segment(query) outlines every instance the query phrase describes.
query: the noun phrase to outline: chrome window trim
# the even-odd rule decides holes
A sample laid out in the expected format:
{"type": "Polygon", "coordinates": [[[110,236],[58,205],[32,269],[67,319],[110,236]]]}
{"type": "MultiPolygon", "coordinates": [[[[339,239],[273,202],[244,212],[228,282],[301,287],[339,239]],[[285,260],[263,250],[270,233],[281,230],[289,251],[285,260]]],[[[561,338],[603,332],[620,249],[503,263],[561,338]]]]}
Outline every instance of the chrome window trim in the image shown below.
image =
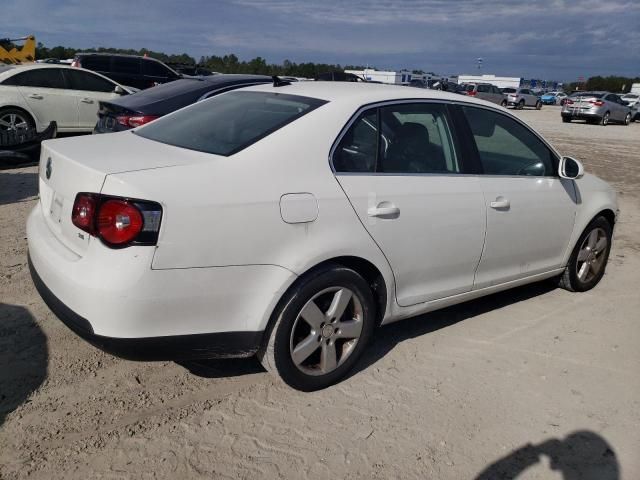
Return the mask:
{"type": "Polygon", "coordinates": [[[519,175],[472,174],[458,173],[401,173],[375,172],[337,172],[334,167],[333,162],[333,158],[336,149],[340,142],[347,132],[364,111],[380,107],[410,103],[432,103],[446,105],[466,106],[485,109],[508,117],[514,120],[524,127],[546,146],[556,157],[558,163],[562,157],[557,150],[553,147],[539,134],[524,122],[511,113],[492,106],[467,102],[463,100],[439,99],[431,99],[419,98],[417,99],[407,99],[389,100],[363,105],[351,116],[334,141],[331,147],[328,158],[330,168],[334,175],[346,175],[350,176],[354,175],[365,176],[386,176],[390,175],[397,176],[470,176],[504,178],[531,178],[535,179],[544,178],[559,178],[559,174],[541,176],[519,175]]]}

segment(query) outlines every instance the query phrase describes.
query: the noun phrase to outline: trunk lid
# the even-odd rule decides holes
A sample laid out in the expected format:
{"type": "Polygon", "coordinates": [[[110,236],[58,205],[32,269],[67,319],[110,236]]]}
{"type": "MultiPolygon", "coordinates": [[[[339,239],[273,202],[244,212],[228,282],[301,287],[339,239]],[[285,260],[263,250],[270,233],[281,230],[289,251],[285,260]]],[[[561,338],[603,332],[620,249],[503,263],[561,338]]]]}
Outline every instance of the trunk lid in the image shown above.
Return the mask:
{"type": "Polygon", "coordinates": [[[210,160],[214,156],[167,145],[140,137],[129,131],[126,132],[43,141],[39,167],[39,182],[40,204],[48,226],[59,241],[76,254],[81,255],[86,251],[90,242],[95,240],[86,233],[74,226],[71,220],[72,210],[76,195],[80,192],[100,193],[107,176],[111,174],[184,165],[210,160]]]}

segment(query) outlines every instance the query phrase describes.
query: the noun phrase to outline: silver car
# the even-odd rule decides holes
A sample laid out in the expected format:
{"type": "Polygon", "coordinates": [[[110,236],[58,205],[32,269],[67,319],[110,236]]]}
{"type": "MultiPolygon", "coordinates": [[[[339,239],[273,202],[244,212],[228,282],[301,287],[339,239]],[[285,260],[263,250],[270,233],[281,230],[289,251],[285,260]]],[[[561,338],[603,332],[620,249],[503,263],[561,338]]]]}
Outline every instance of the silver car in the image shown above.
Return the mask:
{"type": "Polygon", "coordinates": [[[575,119],[583,119],[592,124],[608,125],[611,122],[621,123],[625,125],[629,124],[632,118],[632,113],[631,108],[617,95],[609,92],[597,91],[592,92],[584,92],[573,95],[567,99],[562,109],[561,114],[563,121],[567,123],[575,119]]]}
{"type": "Polygon", "coordinates": [[[495,103],[499,105],[506,106],[504,96],[499,88],[489,83],[468,83],[461,85],[462,89],[458,92],[460,93],[477,98],[495,103]]]}
{"type": "Polygon", "coordinates": [[[524,88],[503,88],[502,91],[506,100],[506,104],[517,109],[523,109],[525,106],[534,107],[539,110],[542,107],[542,103],[538,95],[534,94],[530,89],[524,88]]]}

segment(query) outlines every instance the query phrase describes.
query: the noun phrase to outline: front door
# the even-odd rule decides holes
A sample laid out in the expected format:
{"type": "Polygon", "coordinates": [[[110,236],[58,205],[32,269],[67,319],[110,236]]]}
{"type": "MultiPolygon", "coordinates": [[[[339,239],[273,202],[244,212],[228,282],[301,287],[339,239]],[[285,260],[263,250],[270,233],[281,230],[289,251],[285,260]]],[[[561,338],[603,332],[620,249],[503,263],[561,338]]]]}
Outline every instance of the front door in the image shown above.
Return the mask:
{"type": "Polygon", "coordinates": [[[400,103],[364,111],[345,133],[333,154],[332,160],[337,179],[346,193],[363,225],[388,259],[395,277],[397,302],[402,307],[470,291],[473,285],[474,273],[480,259],[485,231],[485,212],[484,201],[478,177],[464,175],[464,163],[445,105],[434,103],[400,103]]]}
{"type": "Polygon", "coordinates": [[[65,69],[63,73],[67,76],[70,87],[70,93],[75,99],[77,103],[78,113],[78,128],[85,130],[90,130],[94,128],[98,120],[97,114],[100,101],[109,101],[120,96],[114,92],[116,84],[107,79],[88,71],[76,69],[65,69]]]}
{"type": "Polygon", "coordinates": [[[573,181],[559,178],[557,174],[557,157],[540,138],[519,122],[507,115],[493,110],[475,107],[462,107],[470,127],[483,172],[479,177],[487,208],[487,228],[485,245],[473,288],[481,288],[561,268],[573,229],[576,210],[576,195],[573,181]]]}

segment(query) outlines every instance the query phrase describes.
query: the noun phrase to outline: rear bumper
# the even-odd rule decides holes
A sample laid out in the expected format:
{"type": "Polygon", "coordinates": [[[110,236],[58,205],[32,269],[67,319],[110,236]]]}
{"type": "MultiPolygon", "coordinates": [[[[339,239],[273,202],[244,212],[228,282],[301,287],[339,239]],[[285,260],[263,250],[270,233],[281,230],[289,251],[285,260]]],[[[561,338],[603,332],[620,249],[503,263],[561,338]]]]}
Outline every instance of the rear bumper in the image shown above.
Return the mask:
{"type": "Polygon", "coordinates": [[[92,241],[81,256],[67,249],[50,230],[38,202],[27,222],[29,260],[35,282],[41,295],[54,313],[77,334],[103,349],[127,358],[183,358],[242,357],[250,355],[256,351],[273,309],[296,275],[286,269],[273,265],[253,265],[153,270],[151,265],[155,247],[136,246],[117,250],[108,249],[98,241],[92,241]]]}
{"type": "Polygon", "coordinates": [[[598,112],[594,112],[588,111],[580,112],[562,111],[561,116],[565,118],[580,119],[588,119],[599,120],[602,118],[602,114],[598,112]]]}
{"type": "Polygon", "coordinates": [[[107,352],[123,358],[134,360],[178,360],[202,358],[236,358],[253,356],[262,342],[263,332],[226,332],[206,334],[181,335],[158,337],[134,338],[115,338],[95,334],[89,321],[72,310],[59,299],[52,292],[43,282],[35,268],[29,255],[28,263],[32,279],[38,292],[52,312],[71,330],[79,336],[93,345],[107,352]]]}

